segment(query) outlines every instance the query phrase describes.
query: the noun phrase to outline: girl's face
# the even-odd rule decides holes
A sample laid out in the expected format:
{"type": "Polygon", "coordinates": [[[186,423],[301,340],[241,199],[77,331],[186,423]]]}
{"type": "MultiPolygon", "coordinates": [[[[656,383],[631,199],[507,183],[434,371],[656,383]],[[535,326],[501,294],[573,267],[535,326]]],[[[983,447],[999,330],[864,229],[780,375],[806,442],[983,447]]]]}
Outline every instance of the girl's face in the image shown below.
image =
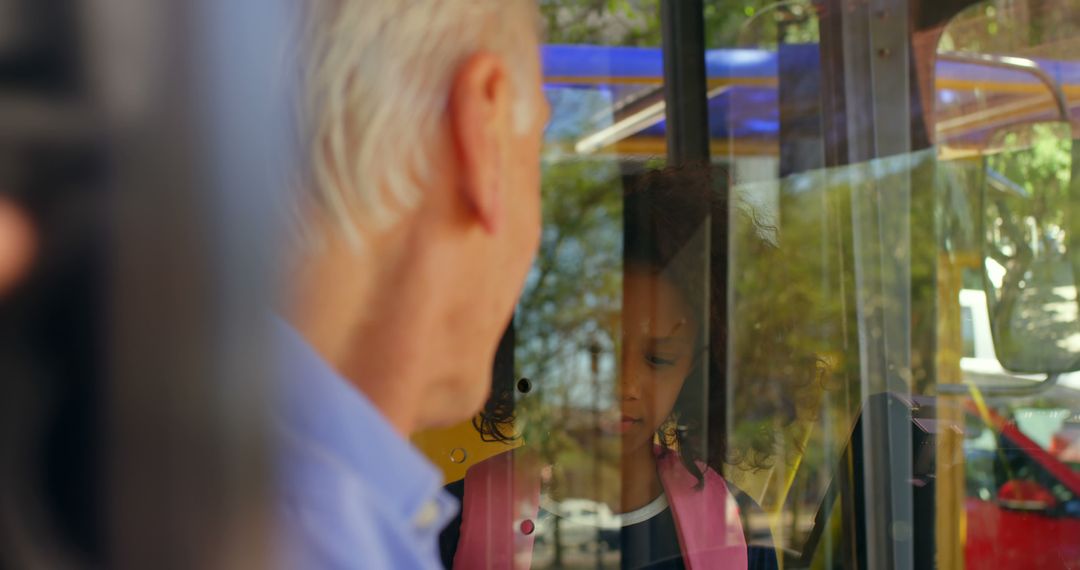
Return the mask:
{"type": "Polygon", "coordinates": [[[697,321],[679,290],[660,274],[650,269],[630,267],[624,276],[623,336],[619,390],[621,416],[617,431],[621,434],[624,454],[652,444],[654,433],[670,414],[686,378],[693,367],[696,339],[697,321]]]}

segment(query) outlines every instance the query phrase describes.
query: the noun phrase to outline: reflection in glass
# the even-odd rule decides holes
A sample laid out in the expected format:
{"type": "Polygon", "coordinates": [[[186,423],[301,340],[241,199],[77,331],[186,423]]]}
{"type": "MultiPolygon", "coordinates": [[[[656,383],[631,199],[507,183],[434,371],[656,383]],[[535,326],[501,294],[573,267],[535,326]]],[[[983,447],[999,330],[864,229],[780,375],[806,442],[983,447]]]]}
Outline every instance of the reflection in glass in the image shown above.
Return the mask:
{"type": "Polygon", "coordinates": [[[991,326],[997,355],[1005,368],[1016,371],[1041,373],[1068,372],[1080,366],[1080,322],[1074,269],[1069,256],[1071,234],[1072,138],[1070,125],[1065,122],[1023,124],[1003,129],[994,134],[986,151],[984,200],[986,245],[984,264],[991,326]]]}
{"type": "MultiPolygon", "coordinates": [[[[950,319],[949,297],[959,302],[957,336],[963,347],[955,355],[943,350],[941,363],[957,357],[959,390],[938,392],[963,428],[962,446],[951,460],[962,467],[962,483],[955,506],[944,500],[936,506],[948,521],[949,509],[959,509],[968,522],[946,530],[951,541],[938,549],[959,547],[966,567],[1023,568],[1064,568],[1080,560],[1080,547],[1074,538],[1080,530],[1080,481],[1071,459],[1080,413],[1080,373],[1064,373],[1045,383],[1047,373],[1069,370],[1080,356],[1075,273],[1069,258],[1075,256],[1073,139],[1077,74],[1076,26],[1066,14],[1076,13],[1080,3],[1036,0],[1022,3],[980,2],[962,11],[944,28],[938,47],[935,114],[942,196],[943,246],[948,258],[938,272],[955,271],[957,282],[943,299],[942,320],[950,319]]],[[[939,455],[939,486],[948,479],[939,455]]]]}
{"type": "MultiPolygon", "coordinates": [[[[792,399],[764,395],[788,392],[793,399],[801,384],[813,383],[818,374],[816,359],[791,350],[784,342],[782,325],[758,319],[746,331],[742,370],[775,371],[768,382],[727,383],[728,323],[717,322],[710,307],[715,268],[726,262],[728,234],[714,231],[712,211],[727,198],[713,187],[708,167],[646,172],[622,201],[624,234],[615,310],[603,324],[616,331],[604,337],[593,327],[579,341],[561,346],[566,357],[549,363],[547,373],[529,372],[538,382],[513,410],[490,408],[479,423],[485,434],[518,434],[524,445],[473,466],[460,489],[466,514],[444,544],[457,566],[473,560],[474,552],[488,550],[474,529],[498,518],[502,508],[512,520],[534,525],[533,532],[516,534],[502,555],[528,560],[531,568],[598,567],[636,567],[685,561],[709,568],[770,568],[778,566],[770,534],[745,534],[743,519],[765,516],[752,499],[722,477],[730,469],[753,469],[768,465],[785,427],[795,419],[793,406],[774,406],[792,399]],[[733,406],[760,414],[756,429],[728,437],[727,410],[733,406]],[[503,497],[501,505],[485,499],[491,495],[503,497]]],[[[737,241],[763,265],[778,265],[777,249],[747,207],[738,209],[737,241]]]]}

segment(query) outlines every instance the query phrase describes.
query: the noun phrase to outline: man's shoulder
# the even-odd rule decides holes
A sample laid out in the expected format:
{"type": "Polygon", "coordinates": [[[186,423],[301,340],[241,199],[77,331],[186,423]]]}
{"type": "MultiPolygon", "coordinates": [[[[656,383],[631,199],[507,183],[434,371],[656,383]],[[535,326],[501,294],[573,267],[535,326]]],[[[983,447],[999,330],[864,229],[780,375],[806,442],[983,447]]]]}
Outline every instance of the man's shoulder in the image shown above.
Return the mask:
{"type": "Polygon", "coordinates": [[[420,545],[414,543],[414,534],[408,522],[400,519],[393,505],[377,487],[318,446],[296,439],[290,444],[286,443],[283,458],[291,462],[280,490],[279,512],[285,536],[287,567],[304,568],[392,568],[403,567],[426,568],[430,559],[419,557],[420,545]]]}
{"type": "Polygon", "coordinates": [[[285,535],[286,553],[290,568],[337,568],[390,567],[389,553],[380,547],[385,541],[384,532],[394,524],[384,514],[375,494],[361,480],[333,461],[332,457],[314,451],[311,447],[285,443],[283,456],[291,464],[280,489],[279,512],[285,535]]]}
{"type": "Polygon", "coordinates": [[[316,441],[303,437],[283,426],[280,430],[281,440],[279,458],[284,467],[281,482],[282,503],[287,514],[294,514],[298,520],[311,524],[318,520],[320,525],[324,524],[359,535],[376,526],[385,528],[390,521],[392,513],[378,489],[331,450],[323,447],[316,441]]]}

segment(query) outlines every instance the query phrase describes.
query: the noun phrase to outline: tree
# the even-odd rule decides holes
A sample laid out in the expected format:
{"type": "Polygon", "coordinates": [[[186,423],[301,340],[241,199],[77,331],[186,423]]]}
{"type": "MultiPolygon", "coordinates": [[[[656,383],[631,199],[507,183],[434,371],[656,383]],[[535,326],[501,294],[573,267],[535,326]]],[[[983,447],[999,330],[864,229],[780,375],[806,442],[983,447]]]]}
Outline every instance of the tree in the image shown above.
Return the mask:
{"type": "MultiPolygon", "coordinates": [[[[543,0],[541,6],[550,43],[571,44],[581,43],[624,46],[659,46],[661,42],[660,0],[543,0]]],[[[814,11],[810,2],[777,2],[773,0],[705,0],[704,15],[706,46],[710,48],[725,48],[749,45],[775,45],[778,40],[778,30],[785,29],[786,41],[809,41],[816,37],[816,19],[812,17],[814,11]],[[800,22],[804,25],[780,27],[773,24],[780,21],[791,23],[800,22]]]]}

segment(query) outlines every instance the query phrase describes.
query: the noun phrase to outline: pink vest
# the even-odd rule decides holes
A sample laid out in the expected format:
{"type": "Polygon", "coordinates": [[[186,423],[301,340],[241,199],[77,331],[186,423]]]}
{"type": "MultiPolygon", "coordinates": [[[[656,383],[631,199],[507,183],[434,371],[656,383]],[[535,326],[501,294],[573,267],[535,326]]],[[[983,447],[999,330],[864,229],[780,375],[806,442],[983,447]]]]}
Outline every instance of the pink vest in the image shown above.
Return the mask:
{"type": "MultiPolygon", "coordinates": [[[[530,568],[540,490],[539,467],[526,456],[515,451],[497,455],[471,467],[466,474],[460,538],[453,569],[526,570],[530,568]]],[[[673,514],[681,548],[688,570],[743,570],[747,568],[747,548],[737,506],[722,477],[710,469],[706,470],[704,488],[696,489],[698,481],[681,463],[673,452],[658,458],[658,471],[673,514]]]]}

